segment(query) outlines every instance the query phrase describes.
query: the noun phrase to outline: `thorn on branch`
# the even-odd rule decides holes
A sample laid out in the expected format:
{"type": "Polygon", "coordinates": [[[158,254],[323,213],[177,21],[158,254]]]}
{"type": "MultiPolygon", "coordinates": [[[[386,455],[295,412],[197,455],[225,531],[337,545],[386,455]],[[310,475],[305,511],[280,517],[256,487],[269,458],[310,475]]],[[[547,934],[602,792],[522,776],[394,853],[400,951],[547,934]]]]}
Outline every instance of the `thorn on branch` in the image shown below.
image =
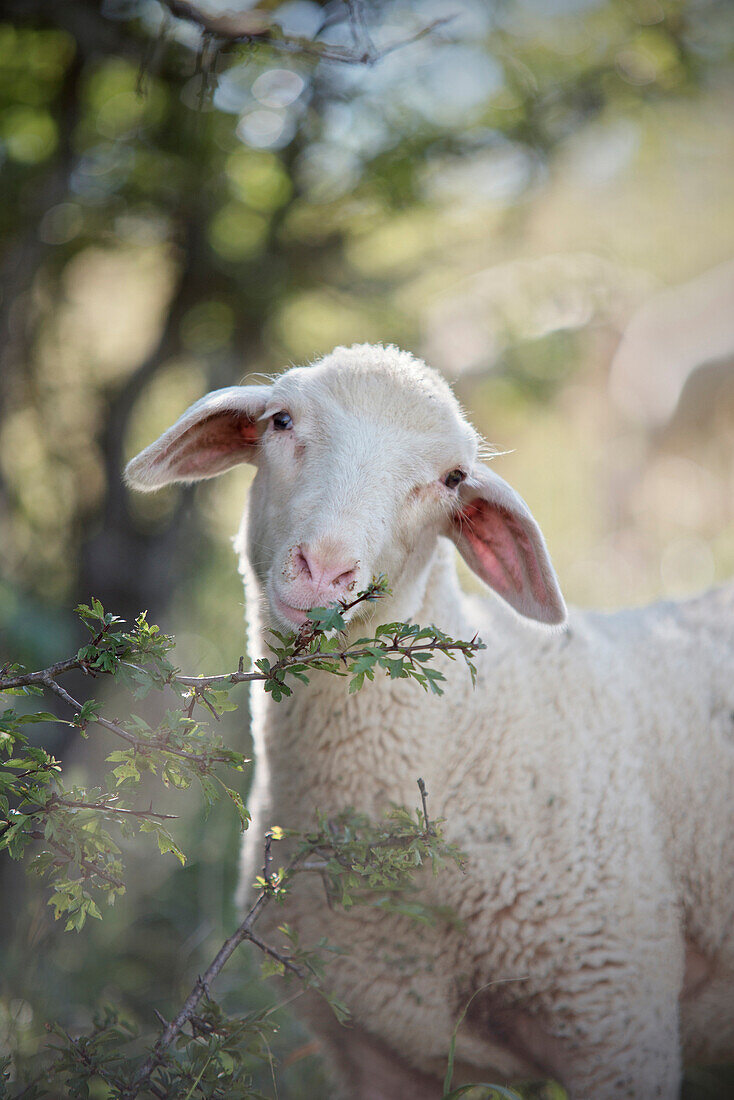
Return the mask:
{"type": "Polygon", "coordinates": [[[117,800],[117,796],[110,796],[110,799],[96,802],[90,802],[66,799],[53,794],[44,806],[40,807],[40,811],[51,812],[57,805],[74,810],[92,810],[114,815],[127,815],[143,819],[176,820],[178,815],[163,813],[154,811],[151,802],[149,810],[138,810],[131,808],[114,805],[117,800]]]}
{"type": "Polygon", "coordinates": [[[268,955],[281,965],[287,971],[293,974],[301,980],[305,980],[306,974],[305,970],[294,962],[291,957],[283,954],[275,949],[257,936],[252,930],[248,930],[245,934],[245,938],[247,939],[260,949],[263,953],[268,955]]]}
{"type": "Polygon", "coordinates": [[[272,853],[271,849],[272,845],[273,835],[272,831],[268,830],[265,835],[264,852],[263,878],[268,887],[272,886],[270,875],[272,861],[272,853]]]}
{"type": "Polygon", "coordinates": [[[424,830],[427,836],[435,837],[435,830],[431,824],[428,816],[427,803],[427,796],[428,794],[424,780],[419,777],[417,781],[421,797],[424,822],[424,830]]]}

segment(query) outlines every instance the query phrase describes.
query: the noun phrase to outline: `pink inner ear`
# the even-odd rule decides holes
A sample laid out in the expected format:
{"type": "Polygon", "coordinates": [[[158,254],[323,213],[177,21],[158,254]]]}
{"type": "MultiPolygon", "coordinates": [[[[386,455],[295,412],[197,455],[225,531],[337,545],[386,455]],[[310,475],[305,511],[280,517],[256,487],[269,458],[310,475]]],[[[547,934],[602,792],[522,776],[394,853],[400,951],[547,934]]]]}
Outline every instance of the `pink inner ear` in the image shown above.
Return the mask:
{"type": "Polygon", "coordinates": [[[505,596],[514,590],[518,595],[528,583],[534,596],[542,604],[548,603],[549,594],[535,549],[529,536],[515,516],[505,510],[479,497],[466,506],[460,514],[462,536],[469,542],[486,583],[505,596]]]}
{"type": "Polygon", "coordinates": [[[235,413],[226,413],[217,415],[192,427],[170,445],[166,457],[170,459],[171,470],[183,478],[215,473],[234,464],[233,457],[256,446],[258,442],[257,422],[244,415],[235,413]]]}

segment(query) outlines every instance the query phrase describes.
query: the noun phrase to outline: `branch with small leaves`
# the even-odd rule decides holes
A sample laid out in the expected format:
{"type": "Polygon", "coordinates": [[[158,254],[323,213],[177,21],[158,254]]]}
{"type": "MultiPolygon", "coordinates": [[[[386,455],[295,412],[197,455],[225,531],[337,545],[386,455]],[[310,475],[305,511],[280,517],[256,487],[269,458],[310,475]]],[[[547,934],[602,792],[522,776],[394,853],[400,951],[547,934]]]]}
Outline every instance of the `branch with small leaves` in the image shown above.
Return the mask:
{"type": "Polygon", "coordinates": [[[262,875],[256,880],[257,896],[236,931],[222,944],[204,973],[199,975],[178,1014],[164,1028],[144,1061],[139,1065],[124,1096],[129,1100],[148,1090],[158,1096],[155,1075],[173,1072],[169,1052],[188,1025],[195,1035],[200,1028],[197,1013],[202,1001],[211,1007],[211,989],[220,972],[241,944],[248,941],[267,957],[263,972],[296,978],[304,987],[314,989],[324,996],[341,1021],[348,1019],[348,1010],[330,994],[323,984],[323,952],[329,946],[322,943],[316,951],[301,948],[296,932],[285,924],[280,929],[291,945],[286,953],[258,937],[254,927],[269,906],[284,899],[297,875],[314,869],[313,856],[318,860],[330,902],[348,908],[356,904],[378,905],[382,909],[401,913],[415,920],[434,921],[444,916],[419,901],[402,898],[411,892],[413,874],[426,863],[430,863],[435,874],[447,859],[463,867],[463,857],[456,847],[443,839],[439,822],[429,822],[425,784],[419,779],[422,808],[414,814],[394,806],[382,823],[372,823],[367,817],[346,811],[330,821],[320,818],[318,831],[304,836],[274,828],[265,835],[262,875]],[[273,871],[272,842],[291,839],[298,847],[286,867],[273,871]]]}
{"type": "Polygon", "coordinates": [[[242,662],[236,672],[204,677],[177,676],[177,682],[196,692],[204,692],[215,687],[260,680],[276,701],[293,693],[288,676],[308,684],[310,672],[325,671],[335,675],[350,676],[349,692],[354,693],[364,685],[365,679],[374,680],[375,672],[380,669],[392,679],[411,679],[437,695],[442,694],[441,682],[446,678],[440,670],[429,666],[438,653],[451,659],[463,658],[474,683],[477,675],[473,657],[486,646],[476,635],[471,641],[456,640],[434,627],[398,622],[383,624],[377,628],[373,637],[361,637],[347,643],[348,613],[361,604],[371,603],[391,593],[386,578],[380,575],[351,601],[341,601],[328,608],[315,608],[308,612],[308,621],[296,635],[270,631],[277,643],[267,646],[274,659],[264,658],[254,661],[256,671],[244,672],[242,662]]]}
{"type": "MultiPolygon", "coordinates": [[[[161,852],[172,852],[182,863],[186,858],[165,827],[175,815],[132,804],[131,798],[144,772],[159,776],[168,787],[185,788],[198,781],[208,805],[224,795],[235,804],[243,829],[250,819],[239,792],[217,773],[222,767],[242,772],[247,760],[228,748],[207,722],[237,708],[228,695],[237,684],[259,682],[276,703],[318,674],[346,677],[352,693],[382,672],[390,678],[411,680],[440,696],[444,674],[431,663],[438,657],[464,660],[474,680],[477,671],[472,660],[483,643],[456,641],[435,628],[394,622],[377,627],[372,636],[355,637],[363,613],[390,592],[385,577],[378,577],[353,599],[311,611],[298,633],[273,632],[267,653],[247,671],[242,657],[235,672],[209,676],[183,676],[170,660],[174,642],[140,615],[130,629],[95,600],[77,609],[91,636],[74,657],[34,672],[9,663],[0,669],[0,692],[20,698],[25,709],[46,692],[60,700],[71,714],[65,722],[86,738],[94,725],[125,743],[106,756],[111,768],[107,787],[65,787],[61,762],[29,740],[29,725],[63,721],[50,712],[9,708],[0,713],[0,849],[21,860],[33,846],[29,868],[51,880],[54,915],[66,918],[66,928],[81,930],[88,916],[102,918],[95,894],[112,904],[125,888],[120,850],[109,829],[128,839],[136,831],[154,833],[161,852]],[[105,718],[98,700],[79,701],[60,681],[79,673],[91,677],[110,676],[138,700],[154,689],[169,693],[173,703],[155,729],[133,712],[125,718],[105,718]]],[[[347,809],[331,819],[319,818],[315,832],[298,836],[273,827],[266,837],[256,899],[237,930],[227,939],[194,986],[179,1013],[165,1027],[145,1059],[121,1057],[117,1065],[102,1057],[107,1042],[120,1042],[125,1029],[114,1013],[100,1018],[89,1036],[74,1039],[57,1029],[62,1046],[56,1069],[69,1086],[101,1076],[114,1096],[124,1100],[140,1095],[188,1097],[213,1073],[212,1082],[227,1078],[228,1096],[252,1096],[241,1059],[225,1053],[260,1048],[269,1026],[262,1013],[232,1020],[211,1000],[210,985],[241,943],[250,942],[264,956],[263,975],[283,974],[324,995],[342,1020],[347,1010],[330,996],[322,980],[328,943],[303,948],[296,931],[283,924],[284,948],[265,941],[254,928],[265,908],[285,898],[298,874],[319,873],[328,906],[371,905],[421,921],[449,919],[449,914],[428,908],[413,891],[411,877],[427,862],[436,870],[447,858],[461,863],[460,853],[442,839],[439,822],[429,820],[425,785],[419,780],[421,806],[414,814],[397,806],[378,825],[347,809]],[[274,865],[273,844],[284,840],[295,849],[284,867],[274,865]]]]}
{"type": "Polygon", "coordinates": [[[136,807],[126,801],[144,774],[158,775],[166,786],[185,789],[197,781],[210,807],[222,795],[235,804],[243,830],[250,819],[239,792],[217,772],[222,766],[241,773],[248,761],[194,717],[197,705],[216,720],[237,706],[229,698],[229,689],[241,683],[261,682],[275,702],[291,695],[296,683],[306,684],[315,673],[349,677],[349,692],[357,691],[380,670],[393,679],[411,679],[440,696],[444,674],[430,664],[437,655],[464,660],[474,681],[476,670],[472,658],[483,645],[476,637],[469,642],[453,640],[436,628],[396,622],[378,627],[373,637],[347,638],[348,620],[352,614],[390,594],[386,579],[380,576],[352,599],[308,612],[308,620],[295,635],[273,631],[269,657],[257,659],[253,670],[245,671],[243,657],[235,672],[203,677],[185,676],[169,661],[174,642],[141,614],[130,629],[95,600],[77,609],[92,638],[75,656],[33,673],[7,663],[0,671],[0,693],[29,698],[47,691],[63,701],[73,716],[67,721],[86,738],[90,726],[97,725],[126,744],[108,754],[111,790],[66,790],[61,765],[49,752],[28,742],[26,725],[61,720],[46,711],[24,714],[10,708],[0,714],[0,845],[13,859],[22,859],[30,842],[41,846],[29,867],[55,882],[51,902],[58,916],[66,916],[67,927],[81,930],[88,916],[102,917],[93,892],[101,892],[110,905],[124,889],[120,851],[109,830],[112,825],[126,838],[136,829],[156,836],[161,853],[171,852],[183,863],[186,857],[162,823],[176,816],[136,807]],[[164,720],[154,729],[139,715],[113,720],[103,716],[98,700],[79,701],[58,681],[77,671],[91,677],[109,675],[140,699],[152,689],[167,690],[179,704],[166,710],[164,720]]]}
{"type": "Polygon", "coordinates": [[[102,918],[98,902],[103,896],[110,905],[124,890],[120,848],[110,831],[112,827],[125,839],[137,832],[155,834],[161,853],[172,852],[182,863],[186,858],[165,825],[176,816],[136,805],[130,799],[143,773],[159,774],[165,785],[183,788],[198,780],[210,805],[222,793],[234,802],[244,827],[248,821],[240,793],[222,780],[215,769],[225,766],[242,772],[246,758],[228,748],[203,725],[185,716],[177,706],[167,710],[163,722],[153,730],[142,718],[134,715],[124,722],[103,717],[98,700],[79,701],[58,681],[76,671],[93,678],[108,674],[139,699],[153,688],[167,689],[180,699],[187,689],[175,684],[175,669],[168,658],[174,642],[140,615],[131,629],[95,601],[77,608],[91,638],[73,657],[33,673],[7,663],[0,671],[0,693],[22,697],[25,708],[46,691],[61,700],[72,714],[67,721],[41,709],[28,713],[12,707],[0,711],[0,848],[17,861],[33,851],[29,869],[53,882],[51,902],[57,917],[65,916],[67,929],[81,930],[88,916],[102,918]],[[90,726],[97,725],[126,742],[124,749],[111,752],[106,759],[113,765],[107,788],[82,789],[65,787],[61,762],[29,740],[29,727],[39,723],[63,721],[86,738],[90,726]]]}
{"type": "Polygon", "coordinates": [[[55,1063],[34,1083],[62,1082],[72,1095],[84,1095],[95,1076],[104,1080],[110,1098],[133,1100],[139,1095],[183,1099],[195,1095],[258,1098],[245,1071],[249,1056],[260,1056],[273,1026],[269,1019],[279,1006],[237,1017],[226,1014],[212,997],[213,985],[240,945],[250,942],[263,956],[262,977],[277,974],[297,982],[301,992],[310,988],[324,997],[342,1023],[348,1020],[348,1010],[330,993],[324,979],[326,956],[336,950],[323,939],[314,948],[302,948],[296,931],[284,924],[279,928],[288,945],[284,950],[262,939],[254,927],[269,907],[284,902],[300,873],[310,872],[318,863],[330,906],[370,905],[426,923],[453,917],[422,903],[412,880],[416,872],[428,864],[435,874],[447,860],[463,866],[462,854],[442,837],[441,822],[428,819],[426,787],[420,779],[421,807],[413,813],[395,806],[380,823],[346,810],[332,819],[319,818],[315,832],[303,835],[272,828],[264,837],[263,874],[256,880],[256,897],[236,930],[224,941],[205,970],[197,978],[178,1013],[169,1021],[156,1012],[162,1029],[145,1056],[139,1053],[140,1036],[109,1007],[96,1017],[90,1033],[73,1036],[61,1027],[49,1028],[57,1039],[55,1063]],[[274,869],[273,844],[285,842],[296,846],[285,866],[274,869]]]}

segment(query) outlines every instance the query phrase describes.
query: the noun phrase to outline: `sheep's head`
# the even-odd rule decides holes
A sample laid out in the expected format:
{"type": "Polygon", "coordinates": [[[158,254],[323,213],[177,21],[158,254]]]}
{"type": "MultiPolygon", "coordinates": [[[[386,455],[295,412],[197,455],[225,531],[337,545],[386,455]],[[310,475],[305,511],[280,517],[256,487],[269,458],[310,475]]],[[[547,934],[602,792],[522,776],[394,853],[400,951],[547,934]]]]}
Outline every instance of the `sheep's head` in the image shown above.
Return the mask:
{"type": "Polygon", "coordinates": [[[397,609],[404,618],[418,610],[410,605],[410,595],[420,587],[440,534],[452,538],[470,567],[521,615],[553,625],[565,620],[564,602],[540,532],[524,501],[499,476],[478,461],[478,439],[444,380],[410,355],[391,347],[365,346],[338,349],[315,365],[286,371],[272,385],[232,387],[209,394],[128,465],[126,473],[130,485],[147,492],[174,481],[188,482],[210,477],[245,461],[257,465],[249,509],[248,552],[251,564],[266,594],[274,621],[292,628],[302,623],[309,608],[351,598],[377,574],[386,574],[398,598],[397,609]]]}

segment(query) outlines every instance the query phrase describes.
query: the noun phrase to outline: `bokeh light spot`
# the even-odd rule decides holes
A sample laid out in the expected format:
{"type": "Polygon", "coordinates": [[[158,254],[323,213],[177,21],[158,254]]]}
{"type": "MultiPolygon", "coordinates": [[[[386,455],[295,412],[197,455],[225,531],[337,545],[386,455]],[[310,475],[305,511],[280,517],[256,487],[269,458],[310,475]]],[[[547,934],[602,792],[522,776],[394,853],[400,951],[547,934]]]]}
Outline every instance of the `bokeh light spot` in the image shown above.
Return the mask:
{"type": "Polygon", "coordinates": [[[257,78],[252,86],[252,95],[264,106],[270,108],[283,108],[294,102],[300,95],[305,85],[303,78],[293,71],[284,69],[270,69],[263,73],[257,78]]]}
{"type": "Polygon", "coordinates": [[[240,203],[230,202],[223,205],[214,215],[209,226],[209,240],[212,247],[222,258],[232,261],[247,259],[255,255],[261,250],[267,230],[267,220],[240,203]]]}
{"type": "Polygon", "coordinates": [[[292,185],[290,179],[278,157],[270,153],[238,150],[227,159],[225,167],[230,188],[234,196],[253,208],[263,212],[269,212],[278,208],[287,202],[292,192],[292,185]]]}
{"type": "Polygon", "coordinates": [[[54,152],[58,139],[56,123],[48,111],[27,106],[15,106],[4,111],[0,120],[0,135],[7,151],[9,158],[19,163],[31,165],[44,161],[54,152]]]}
{"type": "Polygon", "coordinates": [[[195,353],[206,354],[226,346],[231,340],[234,328],[234,315],[231,307],[224,302],[217,300],[210,300],[199,303],[187,312],[181,323],[181,336],[184,346],[195,353]]]}

